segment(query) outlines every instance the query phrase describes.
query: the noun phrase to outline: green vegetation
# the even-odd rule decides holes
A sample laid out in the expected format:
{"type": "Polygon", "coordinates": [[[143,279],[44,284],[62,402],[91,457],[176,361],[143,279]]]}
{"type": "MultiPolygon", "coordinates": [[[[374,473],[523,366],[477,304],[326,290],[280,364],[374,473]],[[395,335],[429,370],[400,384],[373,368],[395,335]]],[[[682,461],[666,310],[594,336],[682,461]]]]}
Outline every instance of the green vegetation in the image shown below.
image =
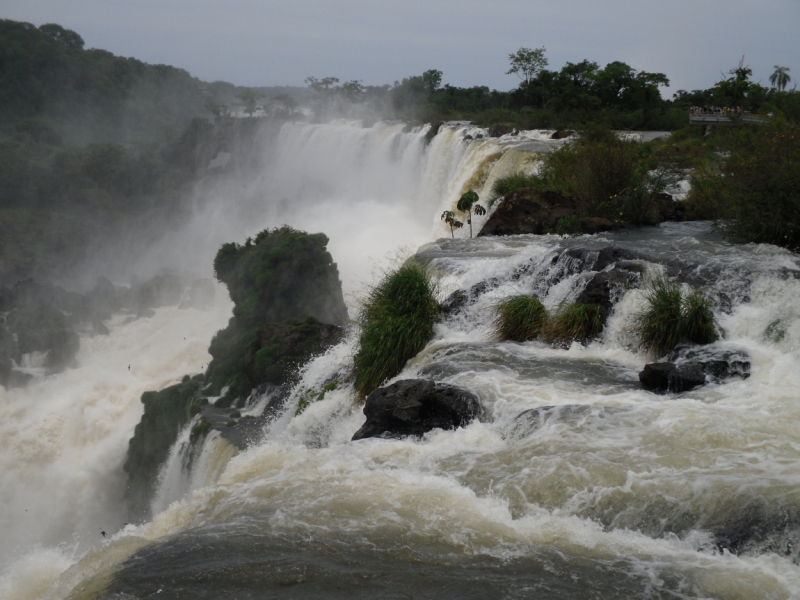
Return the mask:
{"type": "Polygon", "coordinates": [[[800,128],[777,120],[768,126],[743,128],[729,132],[720,146],[728,155],[722,160],[705,162],[692,174],[692,188],[686,203],[695,217],[708,219],[718,219],[723,226],[723,231],[737,242],[769,243],[795,250],[800,249],[800,128]]]}
{"type": "Polygon", "coordinates": [[[518,295],[504,300],[496,306],[495,333],[500,340],[508,340],[520,342],[529,341],[538,338],[548,319],[547,313],[541,302],[535,297],[523,295],[518,295]]]}
{"type": "Polygon", "coordinates": [[[342,324],[347,320],[347,311],[343,299],[337,267],[327,249],[328,238],[323,233],[309,234],[285,226],[260,232],[254,240],[248,238],[244,245],[229,242],[221,247],[214,260],[214,269],[217,279],[226,284],[235,304],[234,316],[246,324],[277,321],[288,318],[303,318],[310,315],[325,323],[342,324]]]}
{"type": "MultiPolygon", "coordinates": [[[[637,224],[655,224],[661,221],[656,198],[677,175],[661,166],[637,143],[623,140],[611,131],[603,128],[593,128],[583,132],[577,141],[542,157],[539,175],[528,177],[534,188],[558,190],[578,198],[583,205],[583,216],[601,217],[637,224]]],[[[568,230],[569,224],[565,223],[563,228],[568,230]]]]}
{"type": "Polygon", "coordinates": [[[490,208],[499,200],[511,193],[520,189],[536,188],[541,184],[541,180],[535,175],[526,173],[522,171],[518,171],[508,175],[497,178],[493,184],[491,191],[492,197],[488,203],[490,208]]]}
{"type": "Polygon", "coordinates": [[[478,203],[479,197],[477,193],[472,190],[469,190],[461,196],[457,204],[457,209],[462,212],[466,212],[468,217],[467,221],[470,227],[470,238],[473,238],[472,217],[473,213],[477,215],[482,215],[486,214],[486,209],[478,203]]]}
{"type": "Polygon", "coordinates": [[[407,361],[421,351],[433,336],[433,324],[441,309],[435,297],[436,286],[423,266],[409,262],[395,270],[387,273],[378,285],[370,291],[358,319],[361,330],[358,349],[354,361],[355,388],[360,395],[365,397],[385,381],[399,373],[407,361]]]}
{"type": "Polygon", "coordinates": [[[300,395],[295,413],[296,416],[302,414],[310,404],[323,400],[328,391],[329,392],[337,389],[339,384],[337,381],[328,383],[324,386],[321,391],[317,392],[311,389],[304,389],[300,395]]]}
{"type": "MultiPolygon", "coordinates": [[[[144,405],[144,413],[129,443],[127,459],[123,467],[128,476],[128,485],[126,489],[126,500],[131,518],[140,519],[150,519],[149,501],[155,491],[158,469],[168,457],[170,447],[174,444],[181,429],[196,415],[200,412],[207,399],[199,396],[199,391],[202,384],[202,375],[197,375],[191,378],[185,376],[182,382],[166,388],[158,392],[152,391],[143,393],[141,400],[144,405]]],[[[194,438],[199,438],[200,432],[194,438]]]]}
{"type": "Polygon", "coordinates": [[[445,220],[445,223],[449,225],[451,230],[451,236],[454,240],[454,229],[462,228],[463,223],[455,218],[455,213],[452,211],[444,211],[441,216],[441,220],[445,220]]]}
{"type": "Polygon", "coordinates": [[[602,332],[604,317],[603,308],[599,305],[580,303],[565,305],[547,320],[540,337],[546,341],[560,345],[565,345],[575,341],[585,343],[597,337],[602,332]]]}
{"type": "Polygon", "coordinates": [[[343,324],[347,317],[336,265],[326,248],[328,239],[324,234],[310,234],[285,227],[263,231],[243,245],[232,243],[222,245],[215,258],[214,268],[217,278],[227,286],[235,306],[228,327],[214,335],[209,351],[213,358],[206,373],[210,395],[218,395],[227,387],[226,395],[217,402],[223,406],[236,402],[242,404],[253,388],[263,383],[281,385],[294,383],[298,367],[340,339],[340,328],[326,323],[343,324]]]}
{"type": "Polygon", "coordinates": [[[652,284],[646,294],[647,307],[636,316],[634,328],[639,338],[639,345],[655,357],[661,357],[672,351],[681,343],[707,344],[715,340],[717,336],[710,301],[701,293],[696,291],[684,296],[678,284],[659,277],[652,284]]]}

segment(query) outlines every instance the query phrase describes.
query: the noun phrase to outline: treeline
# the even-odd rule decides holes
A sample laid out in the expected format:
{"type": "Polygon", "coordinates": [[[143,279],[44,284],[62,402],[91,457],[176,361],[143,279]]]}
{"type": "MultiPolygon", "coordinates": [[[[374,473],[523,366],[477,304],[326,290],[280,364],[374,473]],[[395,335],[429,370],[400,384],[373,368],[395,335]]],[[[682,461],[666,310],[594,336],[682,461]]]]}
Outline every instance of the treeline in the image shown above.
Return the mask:
{"type": "Polygon", "coordinates": [[[777,113],[792,121],[800,121],[800,94],[784,90],[790,79],[786,67],[777,67],[770,89],[750,80],[753,71],[742,62],[718,82],[706,90],[679,91],[670,99],[662,98],[660,88],[670,85],[666,74],[639,71],[624,62],[614,61],[604,66],[592,61],[568,62],[558,70],[549,70],[544,48],[522,48],[509,56],[510,67],[506,74],[517,74],[521,80],[518,87],[509,91],[493,90],[486,86],[460,87],[443,84],[443,72],[433,69],[385,86],[364,86],[358,81],[339,82],[335,77],[307,78],[313,108],[318,119],[340,114],[357,116],[369,109],[383,116],[422,121],[469,120],[481,126],[504,124],[519,128],[581,129],[587,124],[604,125],[615,129],[676,130],[686,125],[689,109],[693,106],[737,107],[753,113],[777,113]]]}

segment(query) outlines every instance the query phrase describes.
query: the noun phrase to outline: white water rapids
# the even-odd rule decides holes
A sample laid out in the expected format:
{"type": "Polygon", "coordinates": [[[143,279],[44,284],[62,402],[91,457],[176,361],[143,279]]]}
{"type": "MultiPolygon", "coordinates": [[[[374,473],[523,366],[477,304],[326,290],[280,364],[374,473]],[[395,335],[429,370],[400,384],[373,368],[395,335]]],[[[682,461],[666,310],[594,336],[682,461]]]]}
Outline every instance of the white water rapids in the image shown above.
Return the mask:
{"type": "Polygon", "coordinates": [[[267,588],[312,597],[318,580],[336,597],[414,596],[586,598],[799,598],[800,574],[790,542],[800,514],[800,318],[800,262],[793,254],[766,246],[729,246],[702,224],[672,224],[610,235],[565,239],[549,236],[451,241],[438,216],[469,186],[485,196],[495,176],[530,166],[531,156],[511,147],[531,142],[463,139],[466,129],[445,129],[425,148],[423,131],[405,133],[402,125],[340,123],[329,125],[285,125],[261,178],[248,184],[248,199],[260,185],[263,200],[236,207],[229,197],[204,207],[180,238],[186,256],[165,244],[148,258],[210,261],[218,245],[284,222],[309,231],[325,231],[351,301],[374,263],[399,246],[423,246],[421,254],[438,274],[443,295],[495,278],[496,285],[458,314],[437,324],[433,341],[396,379],[426,375],[476,391],[488,417],[456,431],[434,431],[421,439],[348,441],[365,419],[346,382],[296,416],[297,399],[304,389],[317,389],[350,366],[354,336],[310,363],[284,411],[270,426],[264,442],[235,456],[217,436],[208,440],[188,473],[176,446],[164,471],[152,523],[123,527],[121,465],[141,409],[138,396],[201,370],[212,334],[225,324],[232,306],[223,300],[210,312],[161,308],[152,319],[111,323],[111,336],[81,339],[80,368],[36,381],[25,390],[0,391],[0,497],[5,569],[0,584],[2,598],[263,597],[267,588]],[[559,351],[540,343],[497,343],[491,336],[492,305],[504,296],[537,290],[553,308],[579,291],[582,274],[570,275],[543,292],[535,286],[552,272],[553,255],[569,245],[598,248],[612,243],[647,253],[644,267],[655,273],[659,262],[679,260],[708,284],[725,337],[719,345],[748,351],[753,375],[678,395],[658,396],[641,390],[636,375],[648,358],[631,349],[627,327],[642,303],[641,292],[632,289],[618,303],[600,341],[559,351]],[[779,534],[769,548],[736,556],[718,551],[713,535],[755,524],[779,534]],[[525,410],[543,406],[565,406],[539,425],[520,428],[514,419],[525,410]],[[764,331],[777,319],[786,331],[781,340],[769,341],[764,331]],[[237,595],[224,590],[232,579],[242,585],[237,595]],[[210,231],[208,247],[197,236],[210,231]]]}

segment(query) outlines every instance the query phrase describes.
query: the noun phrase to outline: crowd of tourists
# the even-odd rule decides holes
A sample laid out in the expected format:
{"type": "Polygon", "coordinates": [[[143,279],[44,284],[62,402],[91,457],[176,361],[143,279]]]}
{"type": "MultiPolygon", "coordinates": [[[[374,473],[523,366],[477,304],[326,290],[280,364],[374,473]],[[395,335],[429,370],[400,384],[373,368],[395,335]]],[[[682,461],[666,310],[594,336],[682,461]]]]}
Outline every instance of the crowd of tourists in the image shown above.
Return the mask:
{"type": "Polygon", "coordinates": [[[742,115],[744,111],[739,107],[730,107],[702,106],[704,107],[696,106],[691,106],[691,115],[704,115],[723,116],[742,115]]]}

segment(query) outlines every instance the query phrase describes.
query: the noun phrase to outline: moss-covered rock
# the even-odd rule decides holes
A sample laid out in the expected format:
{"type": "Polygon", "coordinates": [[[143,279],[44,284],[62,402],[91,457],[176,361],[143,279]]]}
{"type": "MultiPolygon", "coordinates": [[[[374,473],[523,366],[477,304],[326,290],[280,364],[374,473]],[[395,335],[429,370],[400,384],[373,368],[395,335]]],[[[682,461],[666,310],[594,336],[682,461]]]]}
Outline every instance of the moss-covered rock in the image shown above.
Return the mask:
{"type": "Polygon", "coordinates": [[[265,323],[258,327],[248,327],[234,316],[226,329],[222,330],[214,337],[209,351],[213,358],[205,377],[210,384],[208,394],[219,395],[226,386],[226,395],[217,403],[223,406],[235,403],[241,405],[252,389],[264,383],[279,385],[294,383],[300,366],[341,339],[342,331],[340,327],[322,323],[312,316],[302,320],[288,319],[275,323],[265,323]]]}
{"type": "MultiPolygon", "coordinates": [[[[150,501],[155,491],[159,469],[167,458],[171,447],[175,442],[181,429],[200,411],[207,399],[198,395],[202,382],[202,375],[191,378],[185,376],[182,382],[159,391],[148,391],[142,395],[141,400],[144,405],[144,413],[129,443],[128,456],[123,468],[128,476],[128,483],[125,496],[130,518],[134,520],[150,519],[150,501]]],[[[199,436],[207,432],[197,432],[199,436]]]]}
{"type": "Polygon", "coordinates": [[[244,245],[232,243],[224,244],[215,257],[214,266],[216,277],[227,285],[231,297],[235,304],[234,316],[249,325],[312,316],[322,322],[341,325],[347,321],[347,311],[344,301],[337,267],[327,249],[328,238],[323,234],[308,234],[285,226],[277,229],[261,231],[254,240],[248,239],[244,245]]]}

